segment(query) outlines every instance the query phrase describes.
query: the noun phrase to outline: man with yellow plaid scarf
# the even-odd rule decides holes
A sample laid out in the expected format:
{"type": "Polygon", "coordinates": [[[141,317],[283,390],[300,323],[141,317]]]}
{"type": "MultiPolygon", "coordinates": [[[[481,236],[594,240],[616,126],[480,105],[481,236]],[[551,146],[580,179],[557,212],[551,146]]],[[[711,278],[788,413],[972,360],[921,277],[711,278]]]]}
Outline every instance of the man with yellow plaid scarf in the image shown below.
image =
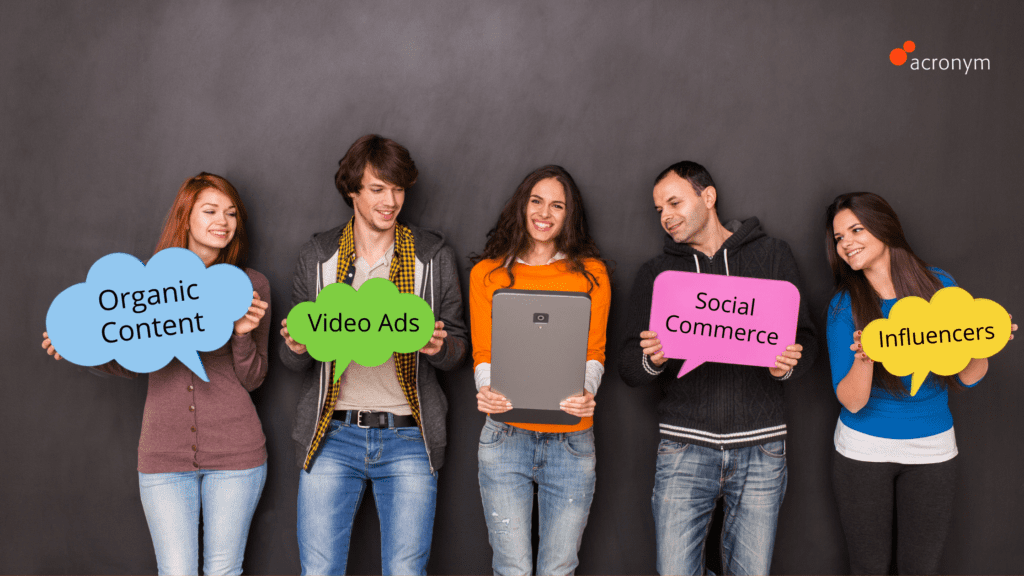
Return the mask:
{"type": "Polygon", "coordinates": [[[353,520],[369,480],[381,525],[383,574],[425,574],[432,535],[436,495],[436,471],[442,466],[446,441],[445,420],[447,404],[434,370],[450,370],[462,364],[468,347],[454,253],[437,232],[397,223],[407,190],[419,174],[406,148],[377,134],[359,137],[339,163],[335,184],[355,215],[345,225],[315,235],[301,249],[293,279],[292,305],[316,299],[318,292],[331,282],[345,282],[357,289],[369,278],[388,278],[404,293],[414,293],[428,301],[437,320],[431,340],[418,353],[396,353],[380,367],[364,367],[352,362],[335,383],[334,364],[314,361],[303,346],[289,336],[286,319],[282,323],[281,359],[286,366],[304,374],[293,433],[300,472],[298,507],[298,537],[303,574],[345,574],[353,520]]]}

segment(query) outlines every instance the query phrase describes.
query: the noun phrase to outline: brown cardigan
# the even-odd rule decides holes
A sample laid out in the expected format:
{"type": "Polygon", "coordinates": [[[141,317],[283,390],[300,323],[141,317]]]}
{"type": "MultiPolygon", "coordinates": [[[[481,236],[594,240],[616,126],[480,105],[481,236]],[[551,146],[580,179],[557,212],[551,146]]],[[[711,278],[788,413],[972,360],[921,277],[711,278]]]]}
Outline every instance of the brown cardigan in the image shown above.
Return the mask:
{"type": "MultiPolygon", "coordinates": [[[[271,312],[269,306],[259,324],[252,332],[242,335],[232,333],[229,342],[217,350],[199,354],[210,382],[202,380],[176,359],[150,375],[138,451],[138,471],[144,473],[185,472],[199,469],[238,470],[261,466],[267,459],[264,434],[249,393],[261,385],[267,373],[271,312]]],[[[246,272],[262,301],[270,302],[270,288],[267,277],[248,267],[246,272]]],[[[139,375],[113,362],[94,367],[117,376],[133,378],[139,375]]]]}

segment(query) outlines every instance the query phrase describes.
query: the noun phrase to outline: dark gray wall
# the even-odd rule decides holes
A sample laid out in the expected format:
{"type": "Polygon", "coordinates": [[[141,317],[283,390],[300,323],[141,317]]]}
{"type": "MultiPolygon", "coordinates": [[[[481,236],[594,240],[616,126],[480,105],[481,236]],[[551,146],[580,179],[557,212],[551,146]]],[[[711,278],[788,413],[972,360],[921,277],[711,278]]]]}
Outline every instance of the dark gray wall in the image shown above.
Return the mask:
{"type": "MultiPolygon", "coordinates": [[[[402,212],[407,220],[444,231],[460,259],[481,248],[501,206],[527,171],[554,162],[571,171],[583,190],[594,236],[606,256],[616,262],[607,374],[597,401],[598,487],[581,553],[580,573],[653,573],[655,550],[650,504],[656,441],[655,390],[627,389],[616,374],[627,292],[639,265],[660,250],[662,236],[651,201],[652,178],[680,158],[702,161],[718,180],[723,218],[759,216],[768,233],[790,242],[804,276],[804,294],[820,319],[831,289],[820,228],[825,204],[838,193],[866,188],[886,196],[901,215],[911,242],[926,261],[949,271],[971,292],[1023,311],[1018,260],[1023,251],[1019,174],[1024,138],[1021,34],[1024,6],[1016,3],[458,2],[307,3],[0,2],[0,327],[4,400],[0,405],[0,571],[7,573],[138,573],[156,571],[152,547],[137,492],[136,455],[146,380],[103,379],[66,362],[54,363],[38,348],[48,305],[61,290],[82,280],[94,260],[117,250],[148,257],[178,184],[201,169],[224,175],[240,189],[249,210],[254,265],[272,280],[274,324],[287,313],[292,266],[299,247],[313,232],[334,226],[350,215],[331,184],[337,161],[357,136],[376,131],[407,145],[422,172],[402,212]],[[917,42],[916,57],[989,57],[991,71],[914,71],[888,63],[888,52],[908,39],[917,42]]],[[[1022,369],[1016,343],[994,360],[982,387],[951,399],[961,453],[954,522],[941,569],[953,573],[1012,573],[1024,570],[1021,519],[1024,512],[1024,466],[1015,449],[1024,435],[1022,369]]],[[[824,356],[809,376],[787,385],[790,482],[778,529],[774,573],[841,573],[848,569],[828,476],[837,409],[824,356]]],[[[431,572],[450,574],[486,574],[491,562],[476,477],[476,441],[484,416],[476,411],[470,367],[443,376],[451,406],[448,463],[441,472],[431,572]]],[[[245,565],[249,573],[298,573],[295,521],[298,475],[289,438],[299,376],[283,369],[272,351],[270,375],[253,396],[268,438],[270,475],[253,523],[245,565]]],[[[350,572],[379,572],[379,536],[372,504],[359,514],[350,572]]]]}

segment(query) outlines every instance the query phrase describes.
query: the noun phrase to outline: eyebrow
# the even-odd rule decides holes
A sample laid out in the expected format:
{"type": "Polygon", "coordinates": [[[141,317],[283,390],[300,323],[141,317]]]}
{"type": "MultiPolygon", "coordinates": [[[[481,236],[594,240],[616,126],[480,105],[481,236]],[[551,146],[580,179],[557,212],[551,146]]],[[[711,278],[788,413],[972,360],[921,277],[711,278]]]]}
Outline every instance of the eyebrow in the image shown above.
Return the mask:
{"type": "MultiPolygon", "coordinates": [[[[858,226],[862,226],[859,222],[855,222],[855,223],[849,226],[846,230],[850,230],[858,226]]],[[[839,236],[841,232],[834,232],[834,236],[839,236]]]]}
{"type": "MultiPolygon", "coordinates": [[[[215,208],[220,207],[220,205],[215,203],[210,202],[206,202],[199,206],[202,207],[211,206],[215,208]]],[[[227,209],[236,209],[235,205],[232,204],[227,206],[227,209]]]]}
{"type": "MultiPolygon", "coordinates": [[[[546,200],[542,196],[535,194],[531,194],[530,199],[536,198],[542,200],[546,200]]],[[[551,203],[565,204],[565,201],[559,200],[552,200],[551,203]]]]}

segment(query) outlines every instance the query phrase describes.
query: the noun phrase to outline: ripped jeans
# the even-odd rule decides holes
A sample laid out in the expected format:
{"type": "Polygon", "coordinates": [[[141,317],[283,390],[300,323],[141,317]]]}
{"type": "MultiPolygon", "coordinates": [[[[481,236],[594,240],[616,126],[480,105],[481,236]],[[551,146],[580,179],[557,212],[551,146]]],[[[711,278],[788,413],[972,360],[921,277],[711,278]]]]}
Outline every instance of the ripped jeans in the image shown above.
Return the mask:
{"type": "Polygon", "coordinates": [[[480,488],[490,544],[493,551],[492,568],[496,575],[532,575],[532,519],[534,482],[537,486],[539,517],[539,547],[536,574],[551,575],[572,574],[578,564],[578,552],[587,521],[596,483],[595,465],[596,461],[593,429],[564,433],[544,433],[525,430],[494,421],[488,417],[482,430],[478,454],[480,488]]]}

